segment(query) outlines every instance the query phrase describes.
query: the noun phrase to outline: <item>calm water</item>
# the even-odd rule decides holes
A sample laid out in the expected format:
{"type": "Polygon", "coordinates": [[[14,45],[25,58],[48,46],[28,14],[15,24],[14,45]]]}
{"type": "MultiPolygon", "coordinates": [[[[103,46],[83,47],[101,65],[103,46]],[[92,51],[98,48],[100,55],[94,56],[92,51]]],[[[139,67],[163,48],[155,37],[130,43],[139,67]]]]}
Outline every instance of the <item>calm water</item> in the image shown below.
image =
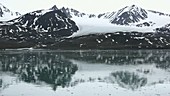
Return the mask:
{"type": "Polygon", "coordinates": [[[7,50],[5,51],[0,51],[0,96],[170,96],[170,50],[139,50],[101,51],[59,51],[37,50],[7,50]]]}

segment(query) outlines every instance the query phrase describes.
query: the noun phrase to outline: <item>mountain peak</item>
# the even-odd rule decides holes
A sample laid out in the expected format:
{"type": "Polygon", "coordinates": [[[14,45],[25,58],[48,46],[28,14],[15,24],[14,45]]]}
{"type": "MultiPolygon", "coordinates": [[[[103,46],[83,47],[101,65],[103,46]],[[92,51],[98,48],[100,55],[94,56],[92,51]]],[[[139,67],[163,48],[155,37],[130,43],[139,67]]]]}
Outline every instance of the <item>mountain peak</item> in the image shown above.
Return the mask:
{"type": "Polygon", "coordinates": [[[55,4],[54,6],[49,9],[53,10],[58,10],[57,6],[55,4]]]}
{"type": "Polygon", "coordinates": [[[133,4],[134,5],[127,6],[119,10],[128,11],[136,11],[141,12],[139,11],[144,10],[142,8],[138,6],[133,4]]]}
{"type": "Polygon", "coordinates": [[[143,10],[142,8],[135,5],[130,5],[132,6],[127,6],[119,10],[115,13],[114,17],[111,21],[111,23],[113,23],[122,25],[126,24],[124,25],[129,25],[131,23],[135,23],[141,21],[139,20],[143,20],[149,16],[147,16],[147,12],[144,8],[143,10]]]}
{"type": "Polygon", "coordinates": [[[138,7],[138,6],[134,4],[129,7],[135,8],[133,7],[138,7]]]}
{"type": "Polygon", "coordinates": [[[132,7],[133,7],[137,6],[133,4],[132,7]]]}

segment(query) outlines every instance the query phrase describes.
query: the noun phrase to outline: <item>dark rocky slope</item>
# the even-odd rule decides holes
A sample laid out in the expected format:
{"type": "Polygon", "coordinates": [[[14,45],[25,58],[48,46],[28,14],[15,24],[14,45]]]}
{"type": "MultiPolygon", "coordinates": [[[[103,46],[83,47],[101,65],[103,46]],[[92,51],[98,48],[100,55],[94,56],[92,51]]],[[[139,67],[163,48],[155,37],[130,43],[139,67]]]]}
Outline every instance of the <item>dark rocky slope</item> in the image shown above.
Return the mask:
{"type": "Polygon", "coordinates": [[[116,33],[98,34],[94,35],[80,36],[82,37],[67,38],[55,43],[56,44],[48,45],[48,48],[55,49],[157,49],[170,48],[170,37],[169,39],[170,34],[160,33],[149,33],[131,32],[116,32],[116,33]]]}
{"type": "Polygon", "coordinates": [[[0,25],[0,48],[10,48],[27,47],[42,46],[45,44],[50,44],[56,42],[59,38],[63,38],[63,37],[72,35],[72,34],[78,30],[76,23],[66,16],[66,14],[59,10],[55,10],[51,9],[49,10],[40,10],[29,13],[26,14],[20,17],[13,20],[7,21],[4,25],[0,25]]]}

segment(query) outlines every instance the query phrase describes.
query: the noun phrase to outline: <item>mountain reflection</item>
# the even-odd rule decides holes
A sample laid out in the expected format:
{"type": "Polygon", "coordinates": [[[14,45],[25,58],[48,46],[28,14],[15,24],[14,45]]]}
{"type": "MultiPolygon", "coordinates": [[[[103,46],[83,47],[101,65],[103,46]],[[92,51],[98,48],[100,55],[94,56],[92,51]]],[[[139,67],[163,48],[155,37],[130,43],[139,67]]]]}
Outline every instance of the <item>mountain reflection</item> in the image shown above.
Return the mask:
{"type": "Polygon", "coordinates": [[[88,51],[83,51],[71,53],[71,55],[69,54],[65,54],[65,57],[69,59],[75,59],[73,60],[83,61],[89,63],[100,63],[118,65],[131,65],[148,64],[155,64],[157,68],[167,69],[170,68],[170,51],[168,50],[126,50],[116,50],[112,51],[92,51],[94,52],[88,51]]]}
{"type": "Polygon", "coordinates": [[[126,72],[121,71],[119,72],[120,71],[112,73],[111,72],[111,76],[114,77],[115,80],[114,81],[120,85],[118,86],[122,86],[121,87],[130,89],[134,90],[146,85],[147,83],[147,78],[141,77],[140,76],[135,74],[136,73],[131,73],[126,71],[126,72]]]}
{"type": "MultiPolygon", "coordinates": [[[[0,72],[9,73],[7,72],[13,73],[17,75],[19,79],[25,82],[37,84],[44,83],[49,84],[55,91],[59,87],[70,87],[75,86],[81,83],[92,82],[107,82],[115,84],[116,82],[121,87],[134,90],[152,83],[162,81],[167,81],[162,77],[155,80],[150,80],[156,76],[160,76],[156,73],[158,68],[160,72],[168,71],[170,67],[170,51],[166,50],[167,51],[155,50],[125,50],[103,51],[66,51],[68,52],[60,51],[26,51],[1,51],[0,56],[0,72]],[[127,65],[133,65],[136,69],[131,71],[127,71],[132,67],[127,65]],[[138,75],[143,74],[146,78],[138,75]],[[128,68],[126,69],[122,71],[122,68],[128,68]],[[151,64],[153,66],[146,67],[151,64]],[[147,78],[151,75],[151,79],[147,78]],[[115,72],[112,71],[115,67],[115,72]],[[139,69],[137,65],[141,66],[139,69]],[[77,74],[75,74],[76,72],[81,72],[77,74]],[[74,80],[72,78],[74,74],[74,80]],[[109,81],[111,77],[111,82],[109,81]]],[[[2,88],[4,84],[4,80],[0,77],[0,88],[2,88]]]]}
{"type": "Polygon", "coordinates": [[[2,79],[0,79],[0,89],[2,86],[2,79]]]}
{"type": "Polygon", "coordinates": [[[0,56],[1,62],[1,67],[3,72],[12,72],[16,74],[19,74],[19,78],[25,82],[38,83],[41,81],[45,82],[45,83],[53,85],[52,86],[55,91],[58,86],[64,87],[68,87],[71,80],[72,74],[73,76],[78,69],[77,65],[72,64],[72,63],[65,59],[60,55],[55,54],[46,52],[48,53],[32,53],[14,54],[4,54],[0,56]]]}

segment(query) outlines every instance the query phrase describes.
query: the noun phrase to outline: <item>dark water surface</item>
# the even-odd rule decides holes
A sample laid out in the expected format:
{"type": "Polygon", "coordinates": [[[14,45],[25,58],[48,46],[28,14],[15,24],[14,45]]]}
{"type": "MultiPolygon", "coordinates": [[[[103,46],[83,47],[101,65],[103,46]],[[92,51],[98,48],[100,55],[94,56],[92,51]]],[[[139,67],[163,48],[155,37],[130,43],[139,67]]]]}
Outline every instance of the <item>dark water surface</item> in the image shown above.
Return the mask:
{"type": "Polygon", "coordinates": [[[87,51],[66,51],[62,50],[58,51],[42,50],[6,50],[4,51],[0,51],[0,96],[170,96],[170,50],[121,50],[99,51],[95,50],[87,51]]]}

